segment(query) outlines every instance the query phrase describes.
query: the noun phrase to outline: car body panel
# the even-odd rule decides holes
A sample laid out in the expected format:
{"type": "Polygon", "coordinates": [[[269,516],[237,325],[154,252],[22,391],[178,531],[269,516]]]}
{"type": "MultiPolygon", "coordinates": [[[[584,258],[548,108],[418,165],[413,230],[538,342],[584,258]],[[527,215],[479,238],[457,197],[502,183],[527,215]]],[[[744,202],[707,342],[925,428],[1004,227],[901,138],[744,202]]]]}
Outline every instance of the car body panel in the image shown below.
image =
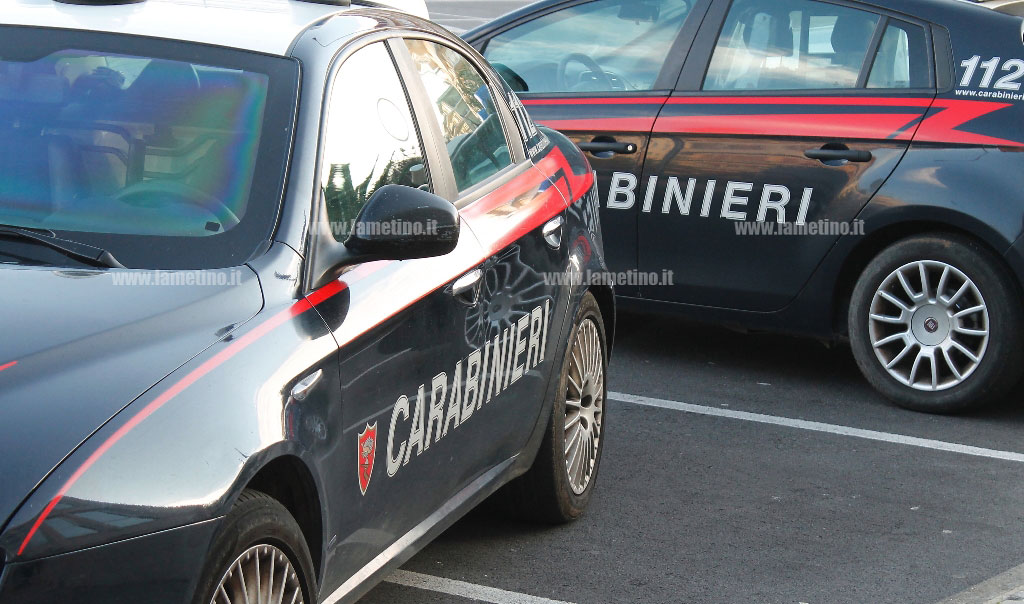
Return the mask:
{"type": "Polygon", "coordinates": [[[132,271],[116,275],[95,270],[54,270],[50,268],[21,268],[0,270],[0,300],[5,308],[17,313],[18,321],[6,323],[0,349],[1,364],[17,363],[0,373],[0,455],[10,463],[3,475],[4,489],[0,490],[0,517],[5,522],[24,497],[69,453],[126,405],[179,366],[259,312],[263,302],[258,279],[249,267],[212,271],[206,275],[212,285],[174,285],[174,280],[188,274],[151,271],[132,271]],[[50,303],[73,298],[79,313],[53,313],[50,303]],[[92,388],[98,381],[106,386],[92,388]]]}
{"type": "Polygon", "coordinates": [[[219,519],[202,522],[92,548],[30,561],[8,564],[4,570],[4,579],[0,585],[0,600],[12,604],[45,604],[61,601],[100,602],[131,601],[159,604],[182,601],[180,594],[193,592],[202,570],[202,562],[207,545],[220,525],[219,519]],[[126,567],[135,570],[129,578],[124,575],[126,567]],[[153,551],[161,551],[161,556],[152,556],[153,551]]]}
{"type": "MultiPolygon", "coordinates": [[[[183,0],[147,0],[145,11],[132,4],[93,6],[87,11],[48,0],[15,0],[4,7],[4,24],[125,33],[156,37],[171,37],[180,40],[231,47],[278,55],[286,55],[297,37],[318,22],[343,10],[339,5],[293,0],[225,0],[215,3],[200,3],[183,0]],[[224,22],[232,22],[232,27],[221,27],[224,22]]],[[[426,18],[428,14],[423,0],[391,0],[377,3],[426,18]]]]}
{"type": "MultiPolygon", "coordinates": [[[[589,159],[597,174],[599,191],[610,191],[612,173],[638,174],[642,172],[651,132],[656,118],[664,102],[664,96],[655,93],[598,99],[569,99],[546,95],[539,98],[527,98],[523,102],[533,118],[551,128],[558,130],[577,143],[605,140],[636,145],[636,152],[631,154],[616,154],[602,157],[591,155],[589,159]],[[568,101],[574,107],[570,118],[566,115],[565,105],[568,101]]],[[[610,250],[609,259],[611,271],[624,271],[636,269],[636,253],[638,241],[635,220],[602,220],[610,250]]],[[[637,295],[637,289],[626,286],[618,288],[620,295],[637,295]]],[[[602,209],[602,213],[615,211],[611,209],[602,209]]],[[[602,202],[602,208],[608,207],[602,202]]]]}

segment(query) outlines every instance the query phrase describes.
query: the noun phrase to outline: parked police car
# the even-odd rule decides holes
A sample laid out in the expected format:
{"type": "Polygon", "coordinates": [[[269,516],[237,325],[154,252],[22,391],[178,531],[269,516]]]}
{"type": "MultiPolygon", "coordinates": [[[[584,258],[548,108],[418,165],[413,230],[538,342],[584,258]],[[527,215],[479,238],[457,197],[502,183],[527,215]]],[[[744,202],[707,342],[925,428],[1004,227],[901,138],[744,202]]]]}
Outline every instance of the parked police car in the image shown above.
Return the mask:
{"type": "Polygon", "coordinates": [[[337,2],[332,6],[287,0],[151,1],[120,6],[74,6],[49,0],[7,0],[0,15],[0,458],[0,601],[5,603],[350,602],[499,486],[525,511],[549,522],[579,517],[594,487],[604,437],[605,373],[614,315],[612,289],[573,277],[604,268],[592,172],[584,156],[564,136],[539,130],[494,72],[468,45],[426,21],[395,10],[337,2]]]}
{"type": "Polygon", "coordinates": [[[609,262],[615,270],[637,270],[637,279],[616,291],[626,306],[668,311],[754,329],[782,330],[827,338],[848,334],[859,366],[873,385],[901,405],[924,411],[962,411],[1009,392],[1023,372],[1021,282],[1024,277],[1024,196],[1019,185],[1024,161],[1024,49],[1020,2],[990,1],[998,12],[957,0],[545,0],[464,35],[514,84],[537,121],[564,131],[587,151],[599,175],[609,262]]]}

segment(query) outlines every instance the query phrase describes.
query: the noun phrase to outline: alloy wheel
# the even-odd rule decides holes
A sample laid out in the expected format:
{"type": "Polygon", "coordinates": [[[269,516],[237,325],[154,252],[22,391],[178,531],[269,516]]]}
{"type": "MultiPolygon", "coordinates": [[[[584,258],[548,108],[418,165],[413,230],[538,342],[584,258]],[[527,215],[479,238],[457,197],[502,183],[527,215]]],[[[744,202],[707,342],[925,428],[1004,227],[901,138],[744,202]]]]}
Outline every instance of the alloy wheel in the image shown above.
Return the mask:
{"type": "Polygon", "coordinates": [[[891,377],[916,390],[937,391],[949,389],[963,382],[977,369],[986,352],[990,336],[990,327],[988,307],[979,289],[969,277],[954,266],[940,261],[923,260],[904,264],[885,278],[875,292],[869,311],[869,335],[876,357],[891,377]]]}
{"type": "Polygon", "coordinates": [[[600,445],[602,419],[604,404],[604,354],[598,329],[593,319],[588,318],[580,325],[573,343],[567,382],[565,403],[564,448],[566,470],[570,486],[576,495],[582,495],[586,490],[594,474],[600,445]]]}
{"type": "Polygon", "coordinates": [[[304,604],[304,599],[299,578],[288,556],[280,549],[271,545],[261,544],[249,548],[234,561],[221,579],[210,604],[304,604]]]}

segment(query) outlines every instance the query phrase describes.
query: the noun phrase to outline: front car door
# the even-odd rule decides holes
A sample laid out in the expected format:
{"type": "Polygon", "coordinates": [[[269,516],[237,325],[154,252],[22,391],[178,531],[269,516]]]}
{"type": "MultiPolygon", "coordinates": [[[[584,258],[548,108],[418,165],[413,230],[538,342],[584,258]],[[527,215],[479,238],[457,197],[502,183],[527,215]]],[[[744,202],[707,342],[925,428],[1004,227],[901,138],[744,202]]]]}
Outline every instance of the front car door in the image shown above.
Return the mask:
{"type": "Polygon", "coordinates": [[[935,95],[929,34],[923,26],[877,9],[842,1],[790,0],[720,0],[709,12],[674,93],[656,121],[642,181],[645,189],[635,210],[639,216],[639,267],[641,271],[673,270],[673,284],[641,287],[641,295],[648,299],[756,311],[778,311],[794,298],[839,236],[857,234],[858,225],[852,222],[900,161],[935,95]]]}
{"type": "MultiPolygon", "coordinates": [[[[542,124],[563,132],[586,151],[596,173],[606,206],[601,213],[610,268],[616,271],[635,270],[637,245],[636,214],[625,210],[637,203],[633,193],[642,170],[650,133],[667,95],[675,83],[688,48],[710,0],[575,0],[550,6],[471,41],[516,89],[533,118],[542,124]]],[[[629,285],[619,288],[619,293],[630,294],[629,285]]]]}
{"type": "MultiPolygon", "coordinates": [[[[320,436],[342,443],[321,466],[331,475],[322,478],[329,510],[325,587],[334,588],[347,578],[358,584],[357,572],[433,512],[458,488],[465,474],[484,463],[461,449],[464,430],[458,430],[462,401],[451,394],[462,387],[467,363],[473,352],[463,339],[450,336],[462,332],[469,309],[454,292],[453,284],[480,264],[485,254],[470,230],[462,227],[457,248],[445,256],[414,260],[364,263],[349,270],[339,278],[344,291],[316,308],[332,330],[339,348],[341,393],[320,436]],[[340,425],[342,436],[329,436],[325,430],[340,425]]],[[[381,186],[395,184],[447,195],[447,160],[431,152],[429,128],[415,118],[408,92],[396,67],[394,51],[403,52],[399,39],[374,42],[343,54],[330,85],[321,144],[320,179],[321,203],[314,250],[341,244],[353,230],[360,209],[381,186]]],[[[360,227],[387,229],[427,228],[431,225],[359,223],[360,227]]]]}

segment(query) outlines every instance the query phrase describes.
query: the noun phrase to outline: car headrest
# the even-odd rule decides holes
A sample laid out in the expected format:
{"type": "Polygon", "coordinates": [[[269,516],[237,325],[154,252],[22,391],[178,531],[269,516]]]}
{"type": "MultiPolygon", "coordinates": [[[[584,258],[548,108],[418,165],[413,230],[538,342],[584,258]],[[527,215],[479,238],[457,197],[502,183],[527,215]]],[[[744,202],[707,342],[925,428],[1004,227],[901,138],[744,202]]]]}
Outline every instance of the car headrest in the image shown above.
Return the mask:
{"type": "Polygon", "coordinates": [[[832,47],[835,53],[865,53],[875,29],[876,18],[869,16],[861,16],[845,15],[838,18],[833,29],[831,39],[832,47]]]}
{"type": "Polygon", "coordinates": [[[189,97],[198,91],[200,86],[198,76],[192,64],[154,59],[144,68],[129,88],[129,93],[137,100],[145,100],[159,103],[179,95],[189,97]]]}
{"type": "Polygon", "coordinates": [[[750,14],[746,20],[743,34],[745,45],[749,51],[768,56],[789,56],[793,54],[794,44],[793,33],[788,12],[771,13],[759,10],[750,14]]]}

